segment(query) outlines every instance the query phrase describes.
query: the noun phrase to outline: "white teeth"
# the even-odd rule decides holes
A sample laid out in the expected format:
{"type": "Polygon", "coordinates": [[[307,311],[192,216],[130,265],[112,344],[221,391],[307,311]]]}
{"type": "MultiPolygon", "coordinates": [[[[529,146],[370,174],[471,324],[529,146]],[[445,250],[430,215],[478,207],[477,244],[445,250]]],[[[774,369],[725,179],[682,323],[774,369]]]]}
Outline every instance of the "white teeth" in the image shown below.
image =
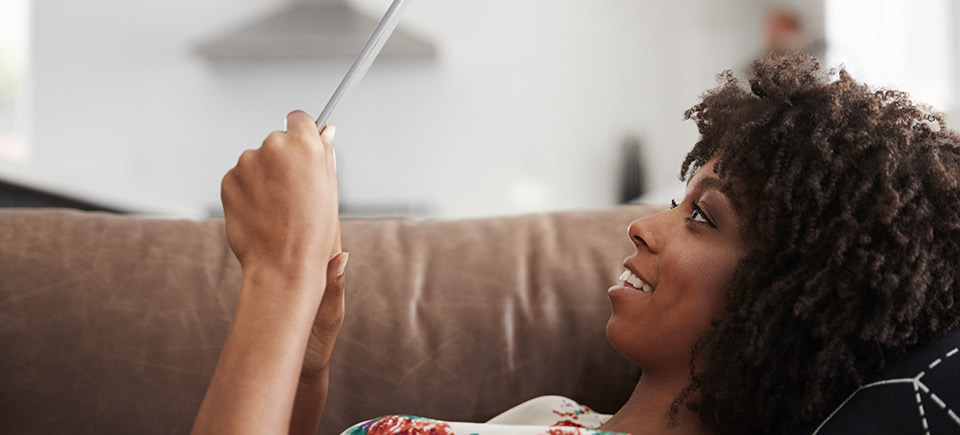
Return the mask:
{"type": "Polygon", "coordinates": [[[623,282],[629,283],[636,288],[640,289],[643,293],[652,293],[654,290],[652,286],[644,282],[638,277],[629,270],[625,270],[618,279],[623,282]]]}

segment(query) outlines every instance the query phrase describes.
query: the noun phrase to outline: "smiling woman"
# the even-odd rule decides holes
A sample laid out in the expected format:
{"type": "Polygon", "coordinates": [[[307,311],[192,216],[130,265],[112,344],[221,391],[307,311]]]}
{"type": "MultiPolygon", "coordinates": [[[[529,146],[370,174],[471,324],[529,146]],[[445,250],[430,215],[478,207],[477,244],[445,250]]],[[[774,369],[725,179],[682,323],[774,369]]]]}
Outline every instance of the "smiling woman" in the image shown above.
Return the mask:
{"type": "MultiPolygon", "coordinates": [[[[568,399],[548,396],[531,400],[484,423],[442,422],[410,416],[385,416],[346,429],[349,435],[428,433],[500,435],[630,433],[687,434],[794,433],[822,419],[869,378],[915,346],[940,339],[960,324],[960,294],[954,285],[960,278],[960,138],[946,128],[941,116],[915,104],[899,91],[872,90],[843,72],[825,73],[815,59],[801,54],[771,56],[753,63],[749,89],[725,72],[718,87],[686,114],[698,124],[701,137],[680,168],[688,183],[684,197],[670,209],[630,224],[627,235],[635,253],[624,260],[621,282],[607,291],[613,309],[605,330],[612,347],[643,370],[629,401],[613,416],[598,414],[568,399]]],[[[300,111],[288,115],[288,131],[272,133],[258,150],[246,151],[221,184],[228,239],[245,272],[235,321],[194,426],[195,432],[315,432],[327,397],[330,356],[343,318],[345,254],[340,253],[332,128],[319,135],[311,118],[300,111]]]]}
{"type": "Polygon", "coordinates": [[[713,161],[698,171],[690,181],[684,202],[663,213],[633,222],[629,229],[630,237],[636,247],[636,254],[624,260],[624,268],[642,284],[638,286],[628,280],[621,285],[612,287],[608,292],[612,302],[613,312],[607,327],[608,339],[617,351],[643,368],[645,375],[641,380],[642,387],[649,381],[671,379],[677,392],[689,383],[687,364],[690,358],[690,352],[702,332],[709,329],[711,320],[722,317],[724,296],[734,270],[745,252],[740,239],[737,217],[725,196],[717,190],[717,179],[713,161]],[[637,291],[646,286],[651,287],[649,292],[637,291]],[[709,207],[712,217],[703,211],[709,207]]]}
{"type": "Polygon", "coordinates": [[[728,284],[724,315],[696,342],[691,383],[677,402],[685,402],[719,433],[786,433],[824,416],[862,383],[912,347],[943,336],[960,324],[960,293],[955,286],[960,262],[960,152],[958,136],[946,127],[942,116],[910,101],[904,92],[873,89],[852,79],[845,71],[825,72],[814,58],[795,55],[756,61],[748,90],[728,73],[721,76],[722,84],[686,114],[697,123],[702,137],[683,163],[683,173],[708,167],[723,183],[720,189],[739,217],[739,235],[747,251],[728,284]]]}
{"type": "MultiPolygon", "coordinates": [[[[722,184],[715,171],[716,157],[705,165],[690,179],[682,205],[675,203],[671,210],[633,222],[629,228],[629,235],[636,248],[635,254],[623,261],[629,275],[622,285],[612,287],[609,291],[613,312],[607,326],[607,337],[613,347],[622,355],[642,368],[643,374],[628,404],[603,427],[607,430],[635,433],[637,428],[654,421],[662,420],[677,394],[690,384],[689,364],[691,352],[700,336],[711,328],[711,322],[724,316],[724,302],[732,275],[746,251],[740,239],[739,219],[730,201],[719,188],[722,184]],[[651,291],[639,291],[649,286],[651,291]]],[[[692,415],[673,420],[689,431],[701,431],[699,419],[692,415]]]]}

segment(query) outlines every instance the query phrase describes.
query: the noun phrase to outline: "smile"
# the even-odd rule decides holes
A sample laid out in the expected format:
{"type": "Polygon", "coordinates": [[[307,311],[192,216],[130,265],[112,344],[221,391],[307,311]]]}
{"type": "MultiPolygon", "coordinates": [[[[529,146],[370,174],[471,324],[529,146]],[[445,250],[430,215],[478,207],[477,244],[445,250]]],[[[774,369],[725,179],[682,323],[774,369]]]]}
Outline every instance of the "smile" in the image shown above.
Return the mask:
{"type": "Polygon", "coordinates": [[[651,285],[644,282],[638,277],[629,270],[625,270],[618,279],[623,283],[640,290],[645,293],[653,293],[654,289],[651,285]]]}

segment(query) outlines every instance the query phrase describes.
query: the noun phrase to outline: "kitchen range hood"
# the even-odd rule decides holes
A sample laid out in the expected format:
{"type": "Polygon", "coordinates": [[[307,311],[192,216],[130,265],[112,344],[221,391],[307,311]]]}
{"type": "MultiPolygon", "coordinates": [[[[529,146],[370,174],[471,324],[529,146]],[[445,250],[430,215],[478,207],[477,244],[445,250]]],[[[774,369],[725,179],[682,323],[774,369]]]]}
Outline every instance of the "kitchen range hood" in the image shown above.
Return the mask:
{"type": "MultiPolygon", "coordinates": [[[[295,0],[280,8],[222,35],[200,43],[197,48],[200,54],[212,60],[316,59],[334,57],[354,57],[370,36],[379,19],[367,16],[350,5],[347,0],[295,0]]],[[[435,52],[433,45],[421,38],[408,33],[400,26],[394,32],[384,46],[381,57],[407,58],[411,57],[432,58],[435,52]]]]}

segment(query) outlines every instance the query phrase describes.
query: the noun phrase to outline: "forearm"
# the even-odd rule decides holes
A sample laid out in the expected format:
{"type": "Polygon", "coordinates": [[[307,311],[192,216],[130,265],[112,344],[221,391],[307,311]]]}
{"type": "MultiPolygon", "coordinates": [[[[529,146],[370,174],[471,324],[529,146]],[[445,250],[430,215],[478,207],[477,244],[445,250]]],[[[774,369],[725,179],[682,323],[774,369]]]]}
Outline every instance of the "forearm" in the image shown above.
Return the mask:
{"type": "Polygon", "coordinates": [[[338,227],[335,249],[336,253],[328,265],[327,286],[314,325],[314,332],[322,331],[312,336],[307,346],[307,353],[297,388],[290,428],[290,434],[316,435],[324,409],[329,387],[330,360],[333,343],[339,331],[339,325],[342,321],[343,307],[344,275],[347,257],[340,253],[340,232],[338,227]]]}
{"type": "Polygon", "coordinates": [[[289,434],[305,434],[315,435],[319,427],[328,392],[329,380],[329,370],[325,370],[312,380],[302,380],[298,383],[290,426],[289,434]]]}
{"type": "Polygon", "coordinates": [[[243,284],[235,318],[193,428],[193,433],[285,433],[288,429],[306,343],[325,282],[325,274],[299,270],[292,271],[274,269],[244,271],[243,284]]]}

